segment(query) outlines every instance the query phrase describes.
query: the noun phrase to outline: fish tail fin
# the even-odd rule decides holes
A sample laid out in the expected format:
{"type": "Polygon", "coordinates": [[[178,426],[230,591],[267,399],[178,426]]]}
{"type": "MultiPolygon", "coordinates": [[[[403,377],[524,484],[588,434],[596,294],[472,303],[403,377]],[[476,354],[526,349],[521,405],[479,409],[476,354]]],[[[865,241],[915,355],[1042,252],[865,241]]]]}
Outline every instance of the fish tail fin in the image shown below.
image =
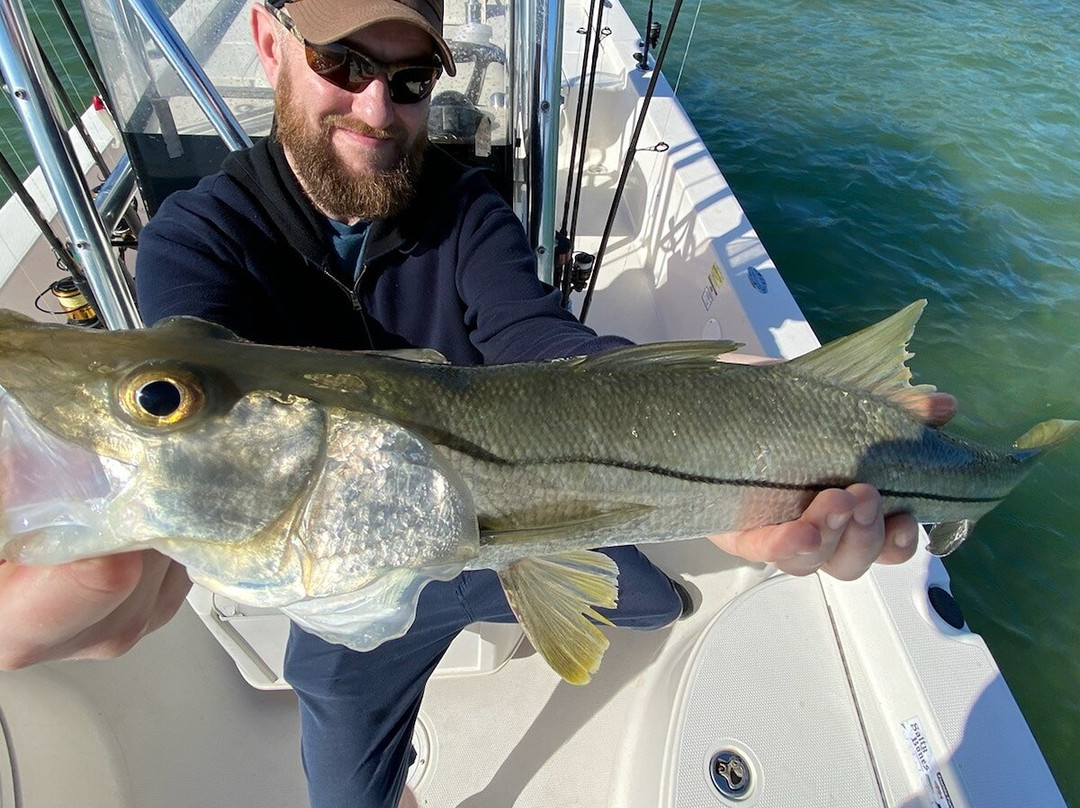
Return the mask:
{"type": "Polygon", "coordinates": [[[549,665],[564,679],[573,684],[586,684],[597,669],[610,642],[594,623],[611,625],[610,621],[597,611],[595,607],[614,608],[616,604],[618,567],[614,561],[602,553],[585,550],[546,556],[523,558],[498,571],[508,602],[530,640],[549,665]]]}
{"type": "Polygon", "coordinates": [[[1014,447],[1017,451],[1017,455],[1024,458],[1036,455],[1068,440],[1080,430],[1080,421],[1060,419],[1052,419],[1037,424],[1014,442],[1014,447]]]}
{"type": "MultiPolygon", "coordinates": [[[[1080,421],[1059,419],[1053,419],[1039,423],[1015,441],[1013,457],[1019,460],[1026,460],[1068,440],[1080,430],[1080,421]]],[[[975,523],[973,519],[938,523],[930,530],[928,550],[934,555],[943,556],[950,554],[971,534],[975,523]]]]}

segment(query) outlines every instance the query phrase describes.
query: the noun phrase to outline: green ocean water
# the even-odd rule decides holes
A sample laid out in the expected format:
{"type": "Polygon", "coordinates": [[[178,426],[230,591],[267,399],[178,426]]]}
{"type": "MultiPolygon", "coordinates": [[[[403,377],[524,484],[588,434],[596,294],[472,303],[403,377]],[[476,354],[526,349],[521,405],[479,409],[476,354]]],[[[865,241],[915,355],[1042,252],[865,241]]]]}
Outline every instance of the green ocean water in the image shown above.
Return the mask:
{"type": "MultiPolygon", "coordinates": [[[[682,70],[678,94],[822,341],[848,333],[924,296],[930,303],[912,345],[916,378],[958,395],[963,409],[952,429],[976,439],[1009,442],[1039,419],[1080,416],[1080,7],[1065,0],[903,0],[889,4],[860,0],[743,0],[697,5],[687,0],[665,71],[673,83],[682,70]],[[682,68],[682,54],[692,27],[689,56],[682,68]]],[[[975,536],[946,560],[955,594],[970,624],[989,644],[1071,807],[1080,808],[1080,488],[1080,441],[1048,456],[1013,497],[979,524],[975,536]]],[[[50,0],[27,0],[26,9],[73,96],[85,102],[92,92],[58,26],[50,0]]],[[[26,144],[0,136],[0,149],[17,170],[31,162],[26,144]]],[[[0,131],[13,132],[15,118],[7,101],[0,101],[0,131]]],[[[647,3],[631,0],[626,7],[643,28],[647,3]]],[[[666,0],[655,13],[665,23],[671,4],[666,0]]]]}
{"type": "MultiPolygon", "coordinates": [[[[970,437],[1010,442],[1039,420],[1052,417],[1080,418],[1080,6],[1071,0],[833,0],[730,0],[698,6],[687,0],[664,71],[675,82],[691,27],[694,33],[677,92],[776,263],[823,342],[870,323],[920,297],[930,301],[912,345],[915,377],[957,395],[962,405],[953,430],[970,437]]],[[[969,625],[988,642],[1071,807],[1080,803],[1080,440],[1048,456],[1014,495],[978,525],[975,535],[945,562],[969,625]]],[[[626,6],[641,30],[648,3],[633,0],[626,6]]],[[[665,24],[671,7],[668,1],[655,12],[665,24]]]]}

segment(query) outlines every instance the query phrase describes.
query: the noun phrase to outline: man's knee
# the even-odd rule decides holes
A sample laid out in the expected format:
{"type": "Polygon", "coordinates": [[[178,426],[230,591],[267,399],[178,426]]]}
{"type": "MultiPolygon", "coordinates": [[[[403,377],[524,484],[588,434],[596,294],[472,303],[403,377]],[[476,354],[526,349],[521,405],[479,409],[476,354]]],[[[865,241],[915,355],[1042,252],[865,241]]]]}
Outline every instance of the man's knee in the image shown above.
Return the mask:
{"type": "Polygon", "coordinates": [[[684,613],[684,599],[676,588],[675,583],[636,548],[631,546],[609,547],[601,551],[616,561],[619,567],[619,589],[617,605],[614,610],[599,610],[616,625],[638,629],[657,629],[670,625],[684,613]]]}

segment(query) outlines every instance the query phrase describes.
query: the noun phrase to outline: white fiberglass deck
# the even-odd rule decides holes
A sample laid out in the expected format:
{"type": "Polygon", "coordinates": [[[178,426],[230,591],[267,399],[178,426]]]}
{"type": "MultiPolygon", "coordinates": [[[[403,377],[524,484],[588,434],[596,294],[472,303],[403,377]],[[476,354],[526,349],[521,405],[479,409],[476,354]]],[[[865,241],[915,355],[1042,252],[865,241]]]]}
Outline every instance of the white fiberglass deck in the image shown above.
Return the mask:
{"type": "MultiPolygon", "coordinates": [[[[561,682],[526,644],[495,674],[438,679],[431,684],[421,715],[420,760],[411,777],[422,806],[638,808],[735,805],[713,791],[707,776],[712,752],[735,747],[751,763],[755,786],[742,805],[801,808],[809,806],[934,806],[920,777],[940,775],[953,806],[1063,806],[1053,793],[1028,788],[1042,763],[1030,734],[1012,722],[1020,716],[979,638],[948,628],[919,605],[927,584],[941,582],[941,566],[921,555],[908,570],[879,570],[857,584],[837,584],[822,578],[768,577],[762,569],[730,562],[702,541],[660,548],[654,559],[684,580],[703,604],[692,617],[657,633],[610,630],[612,644],[593,683],[579,688],[561,682]],[[907,676],[936,660],[949,660],[953,688],[907,676]],[[1011,740],[1008,767],[981,742],[1005,730],[1011,740]],[[913,587],[887,609],[878,593],[913,587]],[[969,710],[964,693],[974,685],[981,696],[969,710]]],[[[295,702],[289,691],[261,692],[248,687],[196,618],[188,610],[119,661],[66,663],[0,676],[3,725],[22,808],[70,805],[107,808],[228,805],[232,808],[283,808],[304,805],[304,788],[296,748],[295,702]]]]}

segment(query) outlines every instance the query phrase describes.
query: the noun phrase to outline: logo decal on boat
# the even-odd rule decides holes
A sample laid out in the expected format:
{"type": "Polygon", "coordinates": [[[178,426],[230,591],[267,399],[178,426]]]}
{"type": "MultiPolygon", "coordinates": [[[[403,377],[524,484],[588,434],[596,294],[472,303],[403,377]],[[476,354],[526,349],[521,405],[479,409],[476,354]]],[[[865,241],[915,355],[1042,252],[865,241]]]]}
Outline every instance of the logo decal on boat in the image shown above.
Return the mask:
{"type": "Polygon", "coordinates": [[[720,269],[718,264],[714,262],[711,268],[707,284],[702,293],[701,299],[706,312],[710,309],[724,283],[724,277],[720,269]]]}
{"type": "Polygon", "coordinates": [[[907,741],[913,756],[930,805],[934,808],[955,808],[935,755],[921,726],[921,720],[917,717],[913,717],[901,723],[904,736],[907,741]]]}

